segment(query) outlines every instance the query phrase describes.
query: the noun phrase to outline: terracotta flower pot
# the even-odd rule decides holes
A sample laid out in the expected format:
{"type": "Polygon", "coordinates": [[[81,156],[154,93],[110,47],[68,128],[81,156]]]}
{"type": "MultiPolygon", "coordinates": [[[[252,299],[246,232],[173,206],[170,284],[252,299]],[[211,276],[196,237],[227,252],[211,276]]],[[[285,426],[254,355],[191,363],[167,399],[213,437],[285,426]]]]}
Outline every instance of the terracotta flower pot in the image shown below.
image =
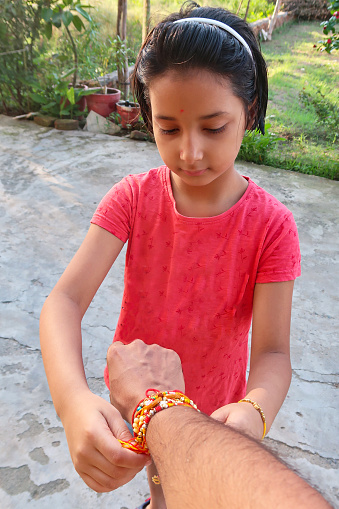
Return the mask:
{"type": "Polygon", "coordinates": [[[116,104],[120,99],[121,95],[121,91],[117,89],[111,88],[107,88],[107,94],[100,94],[96,93],[86,96],[88,110],[90,111],[92,110],[100,115],[104,117],[108,117],[112,112],[116,111],[116,104]]]}
{"type": "Polygon", "coordinates": [[[116,106],[117,112],[120,116],[121,120],[121,127],[126,128],[128,124],[132,126],[137,123],[139,118],[140,112],[140,107],[138,103],[132,103],[128,101],[119,101],[116,106]]]}

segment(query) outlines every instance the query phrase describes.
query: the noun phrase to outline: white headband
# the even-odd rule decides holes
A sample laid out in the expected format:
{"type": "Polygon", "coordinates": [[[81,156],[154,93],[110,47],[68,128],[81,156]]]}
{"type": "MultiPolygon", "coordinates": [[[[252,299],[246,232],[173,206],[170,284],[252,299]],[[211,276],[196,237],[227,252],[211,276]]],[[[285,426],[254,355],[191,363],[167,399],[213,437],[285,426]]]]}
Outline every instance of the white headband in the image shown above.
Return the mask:
{"type": "Polygon", "coordinates": [[[174,23],[180,23],[188,21],[195,21],[208,24],[217,26],[222,29],[231,34],[243,45],[251,57],[252,61],[254,62],[253,56],[251,50],[249,46],[242,36],[239,34],[232,28],[226,24],[217,20],[212,19],[208,18],[198,17],[187,17],[189,18],[185,18],[174,21],[174,23]]]}

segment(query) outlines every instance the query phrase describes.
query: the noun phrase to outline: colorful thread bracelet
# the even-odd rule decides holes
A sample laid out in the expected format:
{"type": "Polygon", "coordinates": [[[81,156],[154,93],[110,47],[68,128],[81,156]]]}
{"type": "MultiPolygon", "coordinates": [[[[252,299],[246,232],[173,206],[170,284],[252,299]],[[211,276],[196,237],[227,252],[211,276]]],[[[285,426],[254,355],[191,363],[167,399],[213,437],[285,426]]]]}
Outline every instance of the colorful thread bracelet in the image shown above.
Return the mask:
{"type": "Polygon", "coordinates": [[[246,398],[239,401],[238,402],[238,403],[245,402],[250,403],[260,414],[263,423],[264,431],[263,429],[263,434],[261,440],[263,440],[266,434],[266,420],[265,415],[262,409],[259,404],[252,400],[248,398],[246,398]]]}
{"type": "Polygon", "coordinates": [[[132,439],[127,442],[119,440],[123,447],[131,450],[139,454],[150,454],[148,448],[146,441],[146,433],[149,422],[154,415],[160,411],[173,406],[184,406],[193,408],[199,411],[193,401],[180,391],[159,391],[155,389],[148,389],[146,392],[146,398],[140,401],[133,412],[132,421],[134,436],[132,439]],[[151,395],[148,393],[154,393],[151,395]]]}

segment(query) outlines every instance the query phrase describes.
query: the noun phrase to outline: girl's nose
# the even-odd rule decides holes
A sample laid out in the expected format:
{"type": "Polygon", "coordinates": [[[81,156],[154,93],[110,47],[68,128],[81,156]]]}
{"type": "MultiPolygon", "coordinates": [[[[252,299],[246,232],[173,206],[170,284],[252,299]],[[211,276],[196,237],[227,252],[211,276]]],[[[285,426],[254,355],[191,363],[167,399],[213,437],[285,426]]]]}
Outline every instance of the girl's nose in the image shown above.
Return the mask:
{"type": "Polygon", "coordinates": [[[184,136],[182,140],[180,152],[180,159],[184,162],[190,165],[194,164],[195,162],[203,159],[203,153],[201,141],[198,137],[192,136],[184,136]]]}

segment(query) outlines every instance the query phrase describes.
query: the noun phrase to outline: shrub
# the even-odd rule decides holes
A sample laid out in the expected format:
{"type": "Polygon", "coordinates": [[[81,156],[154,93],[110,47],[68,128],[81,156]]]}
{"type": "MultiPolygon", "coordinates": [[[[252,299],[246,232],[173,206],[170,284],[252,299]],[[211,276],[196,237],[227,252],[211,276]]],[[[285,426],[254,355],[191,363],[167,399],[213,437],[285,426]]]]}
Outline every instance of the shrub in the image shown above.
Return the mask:
{"type": "Polygon", "coordinates": [[[42,31],[41,18],[41,10],[50,3],[49,0],[16,0],[14,3],[7,0],[0,0],[0,19],[3,21],[0,24],[0,73],[1,79],[0,96],[1,100],[0,105],[0,111],[9,114],[16,112],[21,113],[30,108],[30,100],[29,93],[30,83],[35,70],[34,59],[37,54],[44,52],[44,43],[39,39],[42,31]]]}
{"type": "Polygon", "coordinates": [[[265,135],[263,136],[258,130],[246,132],[238,155],[238,159],[254,162],[258,164],[269,164],[270,160],[269,155],[270,150],[278,143],[285,140],[284,138],[280,137],[269,131],[271,124],[267,123],[265,126],[265,135]]]}
{"type": "Polygon", "coordinates": [[[304,90],[299,93],[299,97],[302,104],[309,109],[313,108],[317,116],[317,122],[323,129],[325,136],[328,140],[333,140],[334,137],[339,137],[339,108],[325,97],[326,96],[321,92],[319,88],[314,87],[315,93],[312,94],[304,90]]]}
{"type": "Polygon", "coordinates": [[[325,51],[330,54],[334,50],[339,50],[339,34],[336,30],[336,25],[339,24],[339,0],[333,0],[329,5],[328,9],[331,13],[331,17],[327,20],[322,22],[320,25],[322,26],[325,39],[317,42],[321,45],[317,49],[321,51],[325,51]]]}
{"type": "Polygon", "coordinates": [[[300,20],[307,20],[311,21],[316,20],[322,20],[328,17],[328,0],[284,0],[284,10],[288,12],[293,12],[296,18],[300,20]]]}

